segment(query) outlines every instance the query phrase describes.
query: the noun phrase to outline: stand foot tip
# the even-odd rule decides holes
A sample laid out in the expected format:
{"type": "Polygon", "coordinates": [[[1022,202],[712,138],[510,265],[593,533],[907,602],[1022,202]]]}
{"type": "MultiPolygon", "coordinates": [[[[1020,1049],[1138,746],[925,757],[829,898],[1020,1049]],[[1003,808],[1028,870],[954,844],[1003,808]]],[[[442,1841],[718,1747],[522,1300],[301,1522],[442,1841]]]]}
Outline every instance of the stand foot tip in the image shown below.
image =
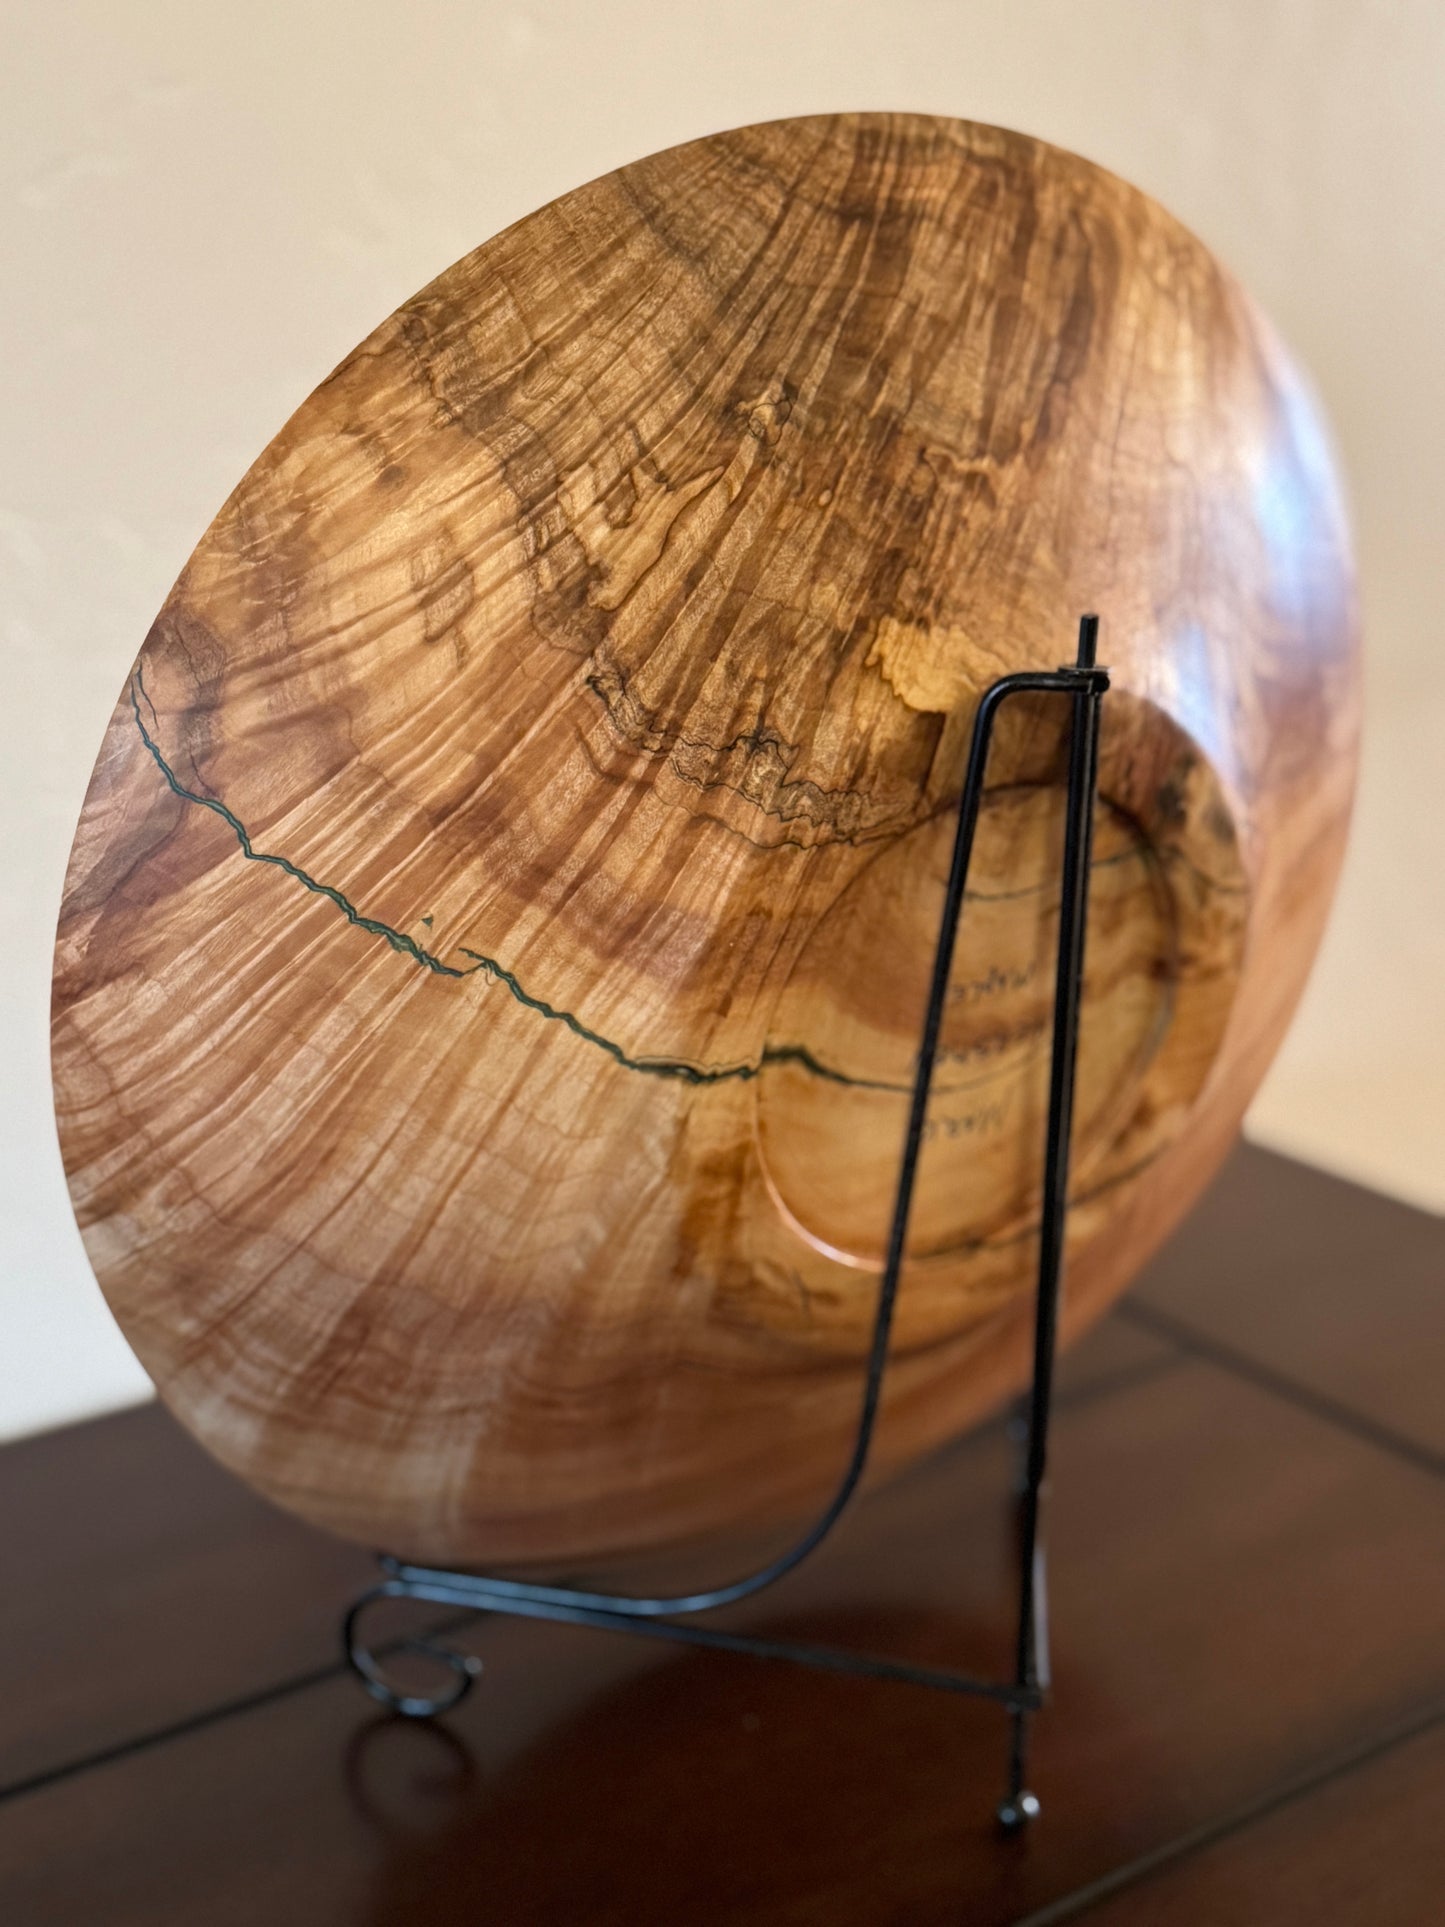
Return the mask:
{"type": "Polygon", "coordinates": [[[998,1823],[1005,1832],[1015,1833],[1040,1815],[1041,1806],[1037,1796],[1027,1791],[1021,1791],[1001,1802],[997,1810],[998,1823]]]}

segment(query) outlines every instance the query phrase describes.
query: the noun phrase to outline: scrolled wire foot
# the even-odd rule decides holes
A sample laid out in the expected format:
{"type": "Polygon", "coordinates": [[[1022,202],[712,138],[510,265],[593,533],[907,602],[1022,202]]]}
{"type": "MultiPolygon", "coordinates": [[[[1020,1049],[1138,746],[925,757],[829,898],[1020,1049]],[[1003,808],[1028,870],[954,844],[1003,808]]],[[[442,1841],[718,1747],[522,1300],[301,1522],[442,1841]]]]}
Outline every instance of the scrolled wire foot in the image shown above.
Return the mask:
{"type": "Polygon", "coordinates": [[[464,1701],[484,1668],[477,1656],[461,1653],[441,1642],[435,1634],[396,1637],[375,1648],[361,1636],[361,1620],[369,1609],[387,1599],[416,1599],[422,1596],[415,1587],[401,1579],[389,1578],[356,1599],[343,1621],[343,1651],[348,1665],[372,1697],[391,1712],[410,1719],[429,1719],[452,1711],[464,1701]],[[389,1679],[384,1661],[406,1654],[419,1656],[442,1666],[450,1676],[446,1684],[432,1695],[409,1691],[389,1679]]]}

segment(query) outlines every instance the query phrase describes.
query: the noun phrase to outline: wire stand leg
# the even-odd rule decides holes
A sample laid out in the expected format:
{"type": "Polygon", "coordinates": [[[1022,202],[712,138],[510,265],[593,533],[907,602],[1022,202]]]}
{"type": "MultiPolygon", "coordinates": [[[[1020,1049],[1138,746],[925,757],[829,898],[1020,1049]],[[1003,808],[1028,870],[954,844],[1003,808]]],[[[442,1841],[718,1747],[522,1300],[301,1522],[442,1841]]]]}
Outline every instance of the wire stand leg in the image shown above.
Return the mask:
{"type": "MultiPolygon", "coordinates": [[[[1046,1571],[1041,1519],[1067,1212],[1068,1173],[1097,767],[1101,690],[1091,682],[1073,693],[1059,941],[1055,987],[1053,1043],[1043,1189],[1033,1371],[1024,1436],[1024,1473],[1020,1498],[1019,1596],[1014,1680],[1021,1696],[1012,1706],[1007,1785],[997,1816],[1005,1830],[1016,1830],[1038,1815],[1041,1803],[1026,1785],[1031,1706],[1021,1697],[1047,1684],[1046,1571]]],[[[1077,668],[1094,669],[1098,619],[1086,616],[1080,624],[1077,668]]]]}
{"type": "Polygon", "coordinates": [[[1101,699],[1110,684],[1107,671],[1096,667],[1097,617],[1084,616],[1080,622],[1077,661],[1051,672],[1023,671],[1002,678],[984,691],[976,712],[919,1050],[853,1450],[835,1493],[813,1523],[787,1551],[727,1584],[669,1596],[639,1596],[422,1566],[383,1556],[381,1582],[354,1601],[342,1624],[343,1647],[348,1664],[377,1701],[404,1717],[432,1717],[460,1705],[481,1669],[478,1661],[451,1649],[434,1633],[374,1648],[362,1634],[363,1617],[381,1600],[407,1600],[621,1632],[993,1700],[1008,1712],[1011,1724],[1007,1791],[997,1818],[1012,1830],[1038,1814],[1039,1802],[1026,1787],[1028,1728],[1049,1681],[1041,1510],[1067,1205],[1068,1165],[1101,699]],[[1066,826],[1031,1390],[1012,1429],[1023,1445],[1019,1488],[1019,1610],[1014,1677],[1004,1682],[882,1655],[729,1631],[693,1617],[747,1600],[794,1569],[828,1536],[862,1480],[878,1411],[932,1082],[994,721],[1003,703],[1021,694],[1066,696],[1071,710],[1066,826]],[[409,1693],[392,1682],[383,1661],[398,1649],[428,1654],[446,1669],[446,1685],[431,1694],[409,1693]]]}

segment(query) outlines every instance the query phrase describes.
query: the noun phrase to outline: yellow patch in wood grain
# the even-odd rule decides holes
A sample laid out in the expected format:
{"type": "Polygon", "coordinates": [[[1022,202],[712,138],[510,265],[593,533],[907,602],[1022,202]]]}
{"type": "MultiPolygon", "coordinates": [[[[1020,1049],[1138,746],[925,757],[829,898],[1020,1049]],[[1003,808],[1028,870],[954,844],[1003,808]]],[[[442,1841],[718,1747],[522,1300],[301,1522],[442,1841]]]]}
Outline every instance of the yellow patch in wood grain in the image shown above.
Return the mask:
{"type": "Polygon", "coordinates": [[[876,667],[897,696],[914,710],[948,714],[976,692],[977,683],[968,666],[971,652],[961,630],[939,630],[884,615],[879,621],[875,639],[867,660],[869,667],[876,667]]]}

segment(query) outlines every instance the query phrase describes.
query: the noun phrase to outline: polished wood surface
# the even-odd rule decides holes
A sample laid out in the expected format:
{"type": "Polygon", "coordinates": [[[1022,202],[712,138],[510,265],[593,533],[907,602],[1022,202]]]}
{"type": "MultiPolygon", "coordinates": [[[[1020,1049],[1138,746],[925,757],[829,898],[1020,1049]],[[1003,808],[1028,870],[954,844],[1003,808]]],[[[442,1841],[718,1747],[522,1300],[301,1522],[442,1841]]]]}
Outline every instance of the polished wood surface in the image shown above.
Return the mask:
{"type": "MultiPolygon", "coordinates": [[[[1142,194],[1072,155],[1007,132],[923,117],[864,115],[788,121],[693,142],[575,191],[459,261],[360,345],[275,439],[206,533],[119,698],[79,829],[57,941],[54,1056],[61,1141],[82,1231],[111,1305],[173,1410],[230,1466],[309,1519],[416,1556],[573,1567],[799,1517],[837,1480],[854,1420],[953,810],[977,696],[999,674],[1067,658],[1078,613],[1098,609],[1109,666],[1080,1076],[1066,1331],[1097,1317],[1215,1169],[1289,1016],[1320,931],[1349,807],[1356,728],[1353,595],[1335,485],[1314,406],[1267,326],[1204,248],[1142,194]]],[[[1024,1374],[1060,836],[1061,716],[1040,701],[1001,728],[966,908],[877,1451],[884,1470],[939,1444],[1024,1374]]]]}
{"type": "Polygon", "coordinates": [[[374,1566],[361,1550],[304,1526],[268,1504],[198,1451],[181,1449],[173,1423],[151,1405],[0,1449],[0,1527],[5,1539],[7,1580],[0,1603],[0,1786],[11,1786],[129,1743],[137,1733],[183,1724],[201,1712],[331,1670],[336,1660],[336,1602],[373,1580],[374,1566]]]}
{"type": "Polygon", "coordinates": [[[1428,1927],[1439,1918],[1445,1885],[1445,1833],[1441,1824],[1445,1766],[1445,1722],[1435,1721],[1346,1771],[1322,1774],[1320,1787],[1302,1799],[1286,1801],[1257,1824],[1203,1845],[1198,1853],[1162,1868],[1157,1878],[1105,1899],[1084,1911],[1090,1927],[1160,1927],[1160,1923],[1190,1922],[1192,1927],[1234,1927],[1253,1920],[1275,1927],[1428,1927]]]}
{"type": "MultiPolygon", "coordinates": [[[[1445,1659],[1438,1633],[1445,1558],[1441,1488],[1403,1448],[1429,1445],[1410,1417],[1439,1382],[1441,1321],[1408,1276],[1427,1247],[1445,1276],[1445,1223],[1247,1148],[1129,1298],[1064,1363],[1051,1503],[1056,1696],[1037,1727],[1035,1762],[1044,1815],[1028,1838],[1001,1840],[989,1820],[1001,1780],[999,1709],[718,1655],[661,1656],[655,1646],[567,1628],[485,1621],[465,1637],[487,1662],[471,1702],[441,1728],[390,1723],[340,1671],[333,1619],[353,1586],[342,1547],[265,1514],[154,1408],[0,1451],[0,1530],[12,1555],[0,1601],[0,1730],[11,1750],[0,1783],[0,1919],[30,1927],[381,1927],[385,1923],[735,1927],[989,1927],[1074,1919],[1197,1927],[1435,1927],[1445,1869],[1438,1816],[1445,1659]],[[1398,1450],[1360,1431],[1343,1399],[1352,1359],[1380,1331],[1395,1333],[1398,1450]],[[1235,1277],[1266,1289],[1298,1344],[1255,1351],[1235,1277]],[[1184,1292],[1199,1321],[1167,1343],[1138,1321],[1184,1292]],[[1265,1205],[1282,1241],[1292,1224],[1299,1265],[1258,1254],[1265,1205]],[[55,1730],[58,1681],[92,1726],[55,1730]],[[1195,1348],[1195,1330],[1236,1354],[1227,1365],[1195,1348]],[[19,1774],[48,1769],[56,1778],[22,1795],[19,1774]],[[1362,1242],[1373,1259],[1366,1293],[1355,1262],[1362,1242]]],[[[833,1545],[750,1623],[982,1666],[1007,1660],[1010,1455],[992,1426],[864,1501],[833,1545]]]]}

